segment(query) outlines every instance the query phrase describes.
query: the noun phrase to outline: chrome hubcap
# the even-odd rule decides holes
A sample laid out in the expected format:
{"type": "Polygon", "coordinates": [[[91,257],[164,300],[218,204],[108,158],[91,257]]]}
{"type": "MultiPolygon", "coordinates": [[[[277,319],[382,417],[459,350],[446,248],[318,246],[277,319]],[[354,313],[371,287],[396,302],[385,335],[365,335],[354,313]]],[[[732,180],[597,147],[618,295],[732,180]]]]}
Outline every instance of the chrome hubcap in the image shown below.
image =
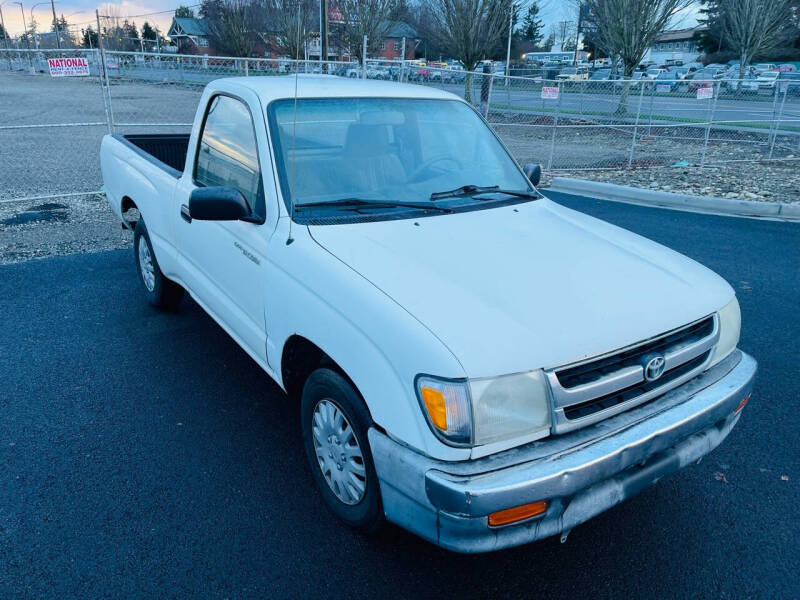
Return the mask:
{"type": "Polygon", "coordinates": [[[330,399],[324,399],[317,403],[313,413],[312,434],[316,456],[323,475],[328,485],[340,501],[348,505],[358,504],[364,497],[366,489],[366,472],[363,456],[355,433],[341,409],[330,399]]]}
{"type": "Polygon", "coordinates": [[[139,237],[138,244],[138,258],[141,276],[148,291],[153,292],[155,285],[155,274],[152,260],[148,245],[144,237],[139,237]]]}

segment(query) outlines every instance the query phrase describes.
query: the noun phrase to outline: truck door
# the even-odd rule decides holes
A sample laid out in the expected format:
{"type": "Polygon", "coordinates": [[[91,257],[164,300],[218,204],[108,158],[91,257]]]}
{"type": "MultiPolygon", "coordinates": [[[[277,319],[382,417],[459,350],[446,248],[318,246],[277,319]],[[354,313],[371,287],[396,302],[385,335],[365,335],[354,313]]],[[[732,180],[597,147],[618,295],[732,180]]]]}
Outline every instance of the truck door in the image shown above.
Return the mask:
{"type": "Polygon", "coordinates": [[[266,252],[270,233],[263,223],[265,216],[265,193],[253,116],[247,104],[242,99],[225,94],[218,94],[210,99],[198,138],[197,148],[191,169],[187,168],[177,190],[178,202],[172,204],[176,214],[178,248],[186,283],[197,299],[257,360],[266,362],[266,333],[264,317],[266,252]],[[230,186],[239,190],[262,223],[239,221],[200,221],[189,216],[188,201],[191,190],[203,186],[230,186]]]}

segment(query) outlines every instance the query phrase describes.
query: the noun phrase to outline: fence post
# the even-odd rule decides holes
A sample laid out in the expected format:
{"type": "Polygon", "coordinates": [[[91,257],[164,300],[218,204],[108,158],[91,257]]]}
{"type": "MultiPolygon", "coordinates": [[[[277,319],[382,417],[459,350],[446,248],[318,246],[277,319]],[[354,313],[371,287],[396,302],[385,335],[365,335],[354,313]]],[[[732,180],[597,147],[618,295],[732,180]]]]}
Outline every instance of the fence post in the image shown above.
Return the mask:
{"type": "Polygon", "coordinates": [[[583,80],[580,87],[579,106],[579,113],[582,119],[583,117],[583,106],[584,96],[586,89],[588,85],[588,80],[583,80]]]}
{"type": "Polygon", "coordinates": [[[406,42],[406,38],[403,36],[401,47],[401,57],[400,55],[401,63],[399,78],[399,82],[403,82],[404,73],[405,69],[406,42]]]}
{"type": "Polygon", "coordinates": [[[704,144],[701,157],[701,161],[700,168],[704,168],[710,134],[711,125],[712,125],[715,114],[717,100],[718,98],[721,81],[717,81],[716,87],[712,84],[713,99],[709,101],[709,115],[705,133],[704,144]]]}
{"type": "Polygon", "coordinates": [[[561,81],[557,81],[558,97],[553,123],[553,128],[551,138],[551,146],[547,169],[548,172],[551,171],[553,165],[555,144],[556,134],[560,112],[562,91],[561,81]]]}
{"type": "MultiPolygon", "coordinates": [[[[773,159],[773,153],[778,131],[783,114],[787,95],[789,87],[788,82],[784,91],[783,98],[781,102],[780,109],[776,120],[774,126],[774,130],[772,136],[770,145],[770,149],[768,159],[773,159]]],[[[779,90],[776,82],[776,98],[778,94],[779,90]]]]}
{"type": "Polygon", "coordinates": [[[628,166],[629,169],[632,168],[632,164],[636,143],[636,139],[642,104],[645,86],[643,81],[640,80],[641,87],[640,92],[640,96],[637,109],[637,113],[634,126],[630,151],[629,155],[628,166]]]}
{"type": "Polygon", "coordinates": [[[487,79],[486,75],[483,76],[481,98],[481,111],[485,119],[488,119],[489,110],[490,106],[494,75],[492,72],[487,79]]]}
{"type": "Polygon", "coordinates": [[[366,64],[367,56],[367,38],[366,34],[363,38],[362,53],[362,78],[365,79],[367,78],[367,62],[366,64]]]}
{"type": "Polygon", "coordinates": [[[100,27],[99,12],[96,8],[96,14],[98,41],[99,55],[101,65],[100,68],[100,81],[104,94],[104,102],[106,109],[107,122],[109,133],[113,133],[113,110],[111,100],[109,81],[109,75],[107,71],[107,67],[104,48],[102,31],[100,27]],[[103,80],[105,80],[105,84],[103,87],[103,80]]]}
{"type": "Polygon", "coordinates": [[[245,58],[244,61],[244,73],[246,77],[249,76],[249,60],[245,58]]]}
{"type": "Polygon", "coordinates": [[[653,115],[654,105],[654,100],[656,93],[657,85],[654,81],[653,85],[653,89],[651,89],[650,94],[651,101],[650,102],[648,120],[648,129],[647,133],[648,137],[651,136],[651,131],[653,115]]]}

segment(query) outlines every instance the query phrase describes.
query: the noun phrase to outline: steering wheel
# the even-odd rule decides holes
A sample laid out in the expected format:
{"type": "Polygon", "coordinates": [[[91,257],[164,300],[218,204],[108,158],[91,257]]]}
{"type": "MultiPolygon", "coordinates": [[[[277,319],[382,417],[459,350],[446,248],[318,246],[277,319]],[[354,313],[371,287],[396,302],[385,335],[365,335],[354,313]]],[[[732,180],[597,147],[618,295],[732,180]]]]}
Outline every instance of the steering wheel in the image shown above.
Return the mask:
{"type": "Polygon", "coordinates": [[[459,169],[462,167],[462,163],[456,159],[449,155],[439,155],[433,157],[415,169],[407,178],[407,182],[412,183],[432,178],[438,173],[444,173],[445,169],[442,167],[436,168],[435,165],[442,163],[449,163],[459,169]],[[428,172],[431,175],[425,176],[428,172]]]}

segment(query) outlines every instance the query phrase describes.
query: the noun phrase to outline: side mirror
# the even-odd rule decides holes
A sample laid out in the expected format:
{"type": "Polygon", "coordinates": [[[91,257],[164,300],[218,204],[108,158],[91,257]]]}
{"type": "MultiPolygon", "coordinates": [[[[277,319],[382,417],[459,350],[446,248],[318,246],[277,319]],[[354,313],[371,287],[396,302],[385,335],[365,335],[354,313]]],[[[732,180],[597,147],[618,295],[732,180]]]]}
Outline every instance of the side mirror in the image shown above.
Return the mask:
{"type": "Polygon", "coordinates": [[[189,199],[189,213],[192,219],[211,221],[233,221],[242,219],[250,215],[251,211],[243,195],[237,189],[230,187],[213,186],[196,188],[192,192],[189,199]]]}
{"type": "Polygon", "coordinates": [[[525,175],[529,180],[534,187],[538,185],[540,181],[541,177],[541,166],[536,163],[526,163],[523,167],[523,171],[525,175]]]}

